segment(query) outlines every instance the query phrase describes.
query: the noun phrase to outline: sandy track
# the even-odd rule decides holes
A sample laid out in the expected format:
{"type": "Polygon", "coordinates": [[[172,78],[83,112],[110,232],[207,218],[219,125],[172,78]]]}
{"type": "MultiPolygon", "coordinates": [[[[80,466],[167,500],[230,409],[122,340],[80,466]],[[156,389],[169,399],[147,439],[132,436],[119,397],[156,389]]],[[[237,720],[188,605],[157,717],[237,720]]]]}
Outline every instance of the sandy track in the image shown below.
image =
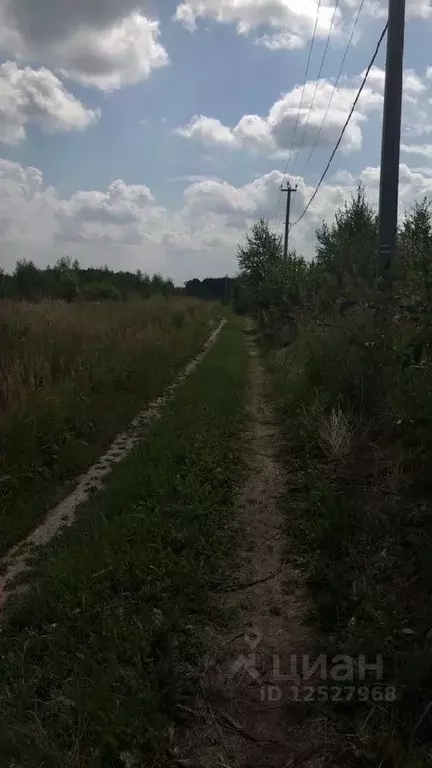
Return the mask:
{"type": "Polygon", "coordinates": [[[150,425],[161,418],[164,408],[172,399],[176,391],[196,369],[215,342],[226,321],[222,320],[219,325],[211,334],[200,351],[185,367],[172,384],[168,386],[163,395],[155,399],[142,411],[134,419],[126,430],[118,435],[105,454],[87,471],[77,478],[75,490],[47,513],[45,520],[27,537],[12,548],[0,561],[1,574],[0,581],[0,611],[7,599],[16,592],[15,579],[29,570],[32,557],[35,553],[35,547],[44,546],[64,528],[72,525],[76,518],[78,508],[88,500],[92,493],[102,489],[105,481],[116,465],[127,457],[144,436],[150,425]]]}
{"type": "Polygon", "coordinates": [[[227,629],[209,628],[208,656],[203,660],[201,694],[198,698],[191,727],[178,735],[178,743],[174,750],[178,756],[167,764],[195,768],[286,768],[300,765],[304,768],[316,768],[322,764],[323,748],[322,720],[313,716],[303,717],[301,703],[292,701],[301,682],[291,671],[291,657],[299,659],[313,650],[312,630],[305,625],[310,608],[302,576],[288,564],[284,555],[286,525],[279,505],[287,482],[285,470],[279,459],[280,441],[279,431],[266,395],[266,378],[264,369],[249,329],[245,335],[250,356],[250,372],[247,393],[247,420],[241,442],[244,461],[244,477],[236,499],[238,521],[235,584],[241,588],[228,591],[217,599],[224,609],[234,610],[236,619],[227,629]],[[275,678],[279,672],[287,677],[283,682],[275,678]]]}

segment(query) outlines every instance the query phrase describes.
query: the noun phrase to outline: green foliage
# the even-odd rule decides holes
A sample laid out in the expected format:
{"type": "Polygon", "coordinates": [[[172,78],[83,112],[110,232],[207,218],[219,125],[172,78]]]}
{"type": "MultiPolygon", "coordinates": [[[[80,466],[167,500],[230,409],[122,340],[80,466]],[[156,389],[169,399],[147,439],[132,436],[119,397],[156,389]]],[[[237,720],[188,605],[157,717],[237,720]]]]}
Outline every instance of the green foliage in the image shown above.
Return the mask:
{"type": "Polygon", "coordinates": [[[368,286],[372,286],[376,272],[376,256],[378,225],[377,215],[367,200],[364,187],[360,184],[356,193],[335,215],[335,221],[331,226],[323,223],[316,233],[318,243],[316,259],[318,265],[324,267],[325,271],[335,276],[341,286],[346,278],[354,278],[358,281],[368,286]]]}
{"type": "Polygon", "coordinates": [[[262,219],[253,226],[251,233],[246,235],[246,244],[238,248],[238,261],[241,275],[251,291],[257,291],[259,296],[259,289],[265,284],[269,269],[274,265],[280,262],[282,255],[282,251],[280,239],[273,233],[270,230],[268,223],[262,219]]]}
{"type": "Polygon", "coordinates": [[[110,281],[102,281],[98,283],[89,283],[82,288],[81,296],[88,301],[120,301],[122,297],[120,292],[110,281]]]}
{"type": "Polygon", "coordinates": [[[78,261],[65,256],[58,259],[54,266],[43,269],[39,268],[31,261],[19,260],[12,276],[0,273],[0,297],[18,300],[39,301],[45,299],[73,302],[81,299],[89,301],[116,301],[137,298],[146,299],[153,295],[169,296],[178,293],[171,279],[166,279],[157,273],[152,277],[138,270],[135,274],[128,272],[113,272],[106,267],[82,269],[78,261]]]}
{"type": "Polygon", "coordinates": [[[1,669],[0,674],[0,765],[30,768],[72,768],[154,764],[147,752],[157,749],[191,690],[201,642],[200,627],[210,610],[208,591],[221,576],[221,570],[233,538],[231,525],[233,490],[237,477],[239,451],[234,447],[242,417],[247,358],[239,327],[226,327],[216,346],[168,407],[164,418],[153,427],[148,440],[142,442],[111,478],[106,489],[84,507],[74,527],[46,549],[39,563],[39,586],[11,606],[0,636],[1,669]]]}
{"type": "Polygon", "coordinates": [[[279,333],[275,339],[280,349],[271,353],[288,450],[285,457],[289,474],[294,481],[286,497],[287,535],[291,546],[296,541],[324,633],[323,650],[330,654],[384,656],[384,678],[398,687],[397,702],[365,711],[353,705],[354,717],[364,718],[361,738],[355,742],[353,765],[423,765],[430,740],[430,719],[432,680],[432,513],[432,294],[432,209],[428,199],[415,204],[403,220],[398,235],[398,251],[391,283],[383,290],[376,289],[377,217],[361,185],[350,201],[337,211],[333,223],[323,223],[317,232],[316,259],[301,267],[299,280],[286,264],[278,271],[268,270],[266,278],[271,302],[267,315],[273,325],[283,323],[288,311],[297,319],[297,333],[287,342],[279,333]],[[367,762],[356,759],[366,751],[367,762]]]}
{"type": "Polygon", "coordinates": [[[195,354],[208,334],[216,307],[190,299],[154,298],[147,302],[85,303],[40,303],[36,304],[0,302],[0,438],[1,478],[0,553],[4,552],[28,533],[65,490],[65,485],[97,459],[115,436],[142,407],[168,384],[185,361],[195,354]]]}
{"type": "Polygon", "coordinates": [[[204,300],[219,301],[225,304],[229,302],[236,297],[237,282],[235,279],[226,276],[218,278],[205,278],[204,280],[194,279],[185,282],[185,294],[191,296],[204,300]]]}
{"type": "Polygon", "coordinates": [[[287,446],[286,461],[290,476],[301,490],[293,493],[291,485],[286,496],[287,532],[291,546],[296,541],[316,604],[323,633],[323,651],[330,655],[341,653],[356,658],[360,654],[384,656],[384,680],[398,686],[397,702],[375,717],[371,701],[370,727],[363,736],[373,736],[371,765],[378,765],[382,757],[389,766],[416,764],[402,760],[416,748],[421,756],[431,725],[414,730],[430,702],[432,675],[431,652],[432,605],[430,586],[432,575],[432,486],[429,469],[432,459],[432,354],[430,314],[414,318],[402,314],[394,296],[388,308],[389,320],[384,322],[364,306],[343,317],[332,310],[305,318],[295,343],[281,357],[273,356],[287,446]],[[400,740],[401,762],[391,761],[388,734],[400,740]],[[343,437],[347,449],[342,456],[333,450],[343,437]],[[382,734],[382,744],[375,744],[376,733],[382,734]]]}
{"type": "Polygon", "coordinates": [[[239,287],[236,304],[241,311],[247,311],[256,316],[267,336],[271,337],[280,331],[278,317],[284,321],[291,320],[291,309],[301,305],[307,291],[307,277],[309,269],[304,259],[292,251],[286,260],[283,255],[280,239],[271,231],[267,222],[261,219],[246,237],[246,244],[238,249],[239,277],[239,287]],[[276,319],[277,328],[273,325],[276,319]]]}
{"type": "Polygon", "coordinates": [[[399,256],[397,264],[397,273],[400,279],[407,281],[416,289],[425,294],[428,300],[432,298],[431,294],[432,286],[432,223],[431,204],[426,198],[421,202],[417,202],[407,214],[402,226],[399,238],[399,256]]]}

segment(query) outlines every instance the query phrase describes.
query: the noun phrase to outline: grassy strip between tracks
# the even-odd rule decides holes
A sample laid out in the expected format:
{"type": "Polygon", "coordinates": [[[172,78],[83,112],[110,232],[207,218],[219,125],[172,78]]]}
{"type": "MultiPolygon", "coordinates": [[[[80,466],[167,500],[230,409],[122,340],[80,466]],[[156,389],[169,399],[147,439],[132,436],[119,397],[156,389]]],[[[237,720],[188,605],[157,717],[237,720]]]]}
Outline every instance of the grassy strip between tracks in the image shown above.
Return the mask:
{"type": "Polygon", "coordinates": [[[83,508],[76,526],[46,550],[38,568],[37,587],[10,606],[0,637],[1,670],[0,675],[0,764],[4,766],[69,766],[141,766],[169,728],[176,705],[191,689],[199,623],[208,611],[208,588],[221,571],[229,544],[233,486],[238,470],[238,434],[242,419],[247,359],[237,319],[229,323],[195,374],[186,383],[150,435],[114,473],[105,489],[83,508]]]}

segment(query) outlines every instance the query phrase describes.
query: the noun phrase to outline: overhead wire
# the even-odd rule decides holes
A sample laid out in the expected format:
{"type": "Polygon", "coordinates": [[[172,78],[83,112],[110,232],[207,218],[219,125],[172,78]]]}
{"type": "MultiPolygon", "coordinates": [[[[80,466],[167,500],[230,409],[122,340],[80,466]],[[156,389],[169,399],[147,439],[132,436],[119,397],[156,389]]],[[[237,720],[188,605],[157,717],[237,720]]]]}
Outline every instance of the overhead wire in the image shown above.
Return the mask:
{"type": "Polygon", "coordinates": [[[313,48],[315,41],[319,18],[322,0],[318,0],[316,16],[313,34],[311,40],[305,72],[301,96],[298,108],[289,156],[288,158],[284,176],[287,172],[289,163],[291,162],[295,141],[300,115],[304,100],[305,91],[307,83],[313,48]]]}
{"type": "Polygon", "coordinates": [[[309,109],[306,121],[303,130],[300,142],[293,165],[292,173],[293,175],[297,165],[301,150],[303,146],[310,117],[315,100],[325,60],[328,50],[336,16],[337,11],[339,6],[340,0],[336,0],[325,48],[323,53],[317,78],[315,82],[315,87],[314,92],[309,109]]]}
{"type": "Polygon", "coordinates": [[[353,25],[351,32],[341,63],[333,88],[324,116],[318,131],[312,148],[306,161],[305,168],[307,168],[316,148],[328,115],[336,90],[338,86],[349,51],[352,43],[359,19],[365,3],[365,0],[361,0],[353,25]]]}
{"type": "Polygon", "coordinates": [[[271,222],[271,228],[275,227],[279,227],[278,221],[279,217],[279,212],[282,195],[281,187],[280,186],[279,191],[277,205],[276,209],[276,213],[272,219],[271,222]]]}
{"type": "Polygon", "coordinates": [[[319,181],[311,198],[300,216],[292,224],[290,229],[298,224],[303,218],[309,209],[317,195],[320,188],[329,169],[335,155],[342,141],[344,135],[364,88],[371,70],[374,64],[385,36],[388,29],[388,22],[387,22],[382,32],[371,60],[368,66],[346,121],[343,127],[340,135],[323,173],[319,181]]]}
{"type": "MultiPolygon", "coordinates": [[[[305,92],[310,66],[313,48],[316,37],[322,0],[318,0],[315,22],[313,32],[309,49],[306,67],[304,77],[301,96],[298,108],[292,140],[291,146],[285,168],[283,174],[284,178],[288,172],[288,167],[292,159],[296,135],[298,127],[300,115],[303,104],[305,92]]],[[[276,215],[272,221],[276,226],[278,230],[280,229],[282,220],[278,220],[280,206],[282,195],[281,190],[279,190],[276,215]]]]}

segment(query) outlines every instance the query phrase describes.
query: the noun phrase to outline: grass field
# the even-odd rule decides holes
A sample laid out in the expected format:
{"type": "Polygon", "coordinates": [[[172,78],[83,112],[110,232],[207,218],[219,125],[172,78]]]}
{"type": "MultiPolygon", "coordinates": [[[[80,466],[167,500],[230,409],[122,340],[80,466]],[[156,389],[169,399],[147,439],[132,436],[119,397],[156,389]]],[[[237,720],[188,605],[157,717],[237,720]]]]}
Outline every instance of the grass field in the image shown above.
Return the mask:
{"type": "Polygon", "coordinates": [[[0,302],[0,490],[2,501],[0,520],[0,555],[30,531],[49,506],[64,494],[67,483],[95,460],[115,436],[147,401],[161,393],[187,360],[196,353],[207,336],[218,311],[215,305],[179,298],[154,299],[145,302],[68,304],[51,302],[35,304],[0,302]]]}
{"type": "Polygon", "coordinates": [[[106,488],[84,507],[75,526],[47,548],[38,567],[38,588],[11,604],[0,637],[1,668],[0,673],[0,766],[69,768],[143,766],[146,753],[157,748],[192,682],[191,671],[199,641],[199,624],[208,612],[208,592],[221,576],[220,569],[230,547],[233,487],[239,469],[238,433],[242,420],[247,358],[238,322],[227,324],[216,344],[167,409],[164,419],[153,427],[150,436],[116,470],[106,488]]]}

